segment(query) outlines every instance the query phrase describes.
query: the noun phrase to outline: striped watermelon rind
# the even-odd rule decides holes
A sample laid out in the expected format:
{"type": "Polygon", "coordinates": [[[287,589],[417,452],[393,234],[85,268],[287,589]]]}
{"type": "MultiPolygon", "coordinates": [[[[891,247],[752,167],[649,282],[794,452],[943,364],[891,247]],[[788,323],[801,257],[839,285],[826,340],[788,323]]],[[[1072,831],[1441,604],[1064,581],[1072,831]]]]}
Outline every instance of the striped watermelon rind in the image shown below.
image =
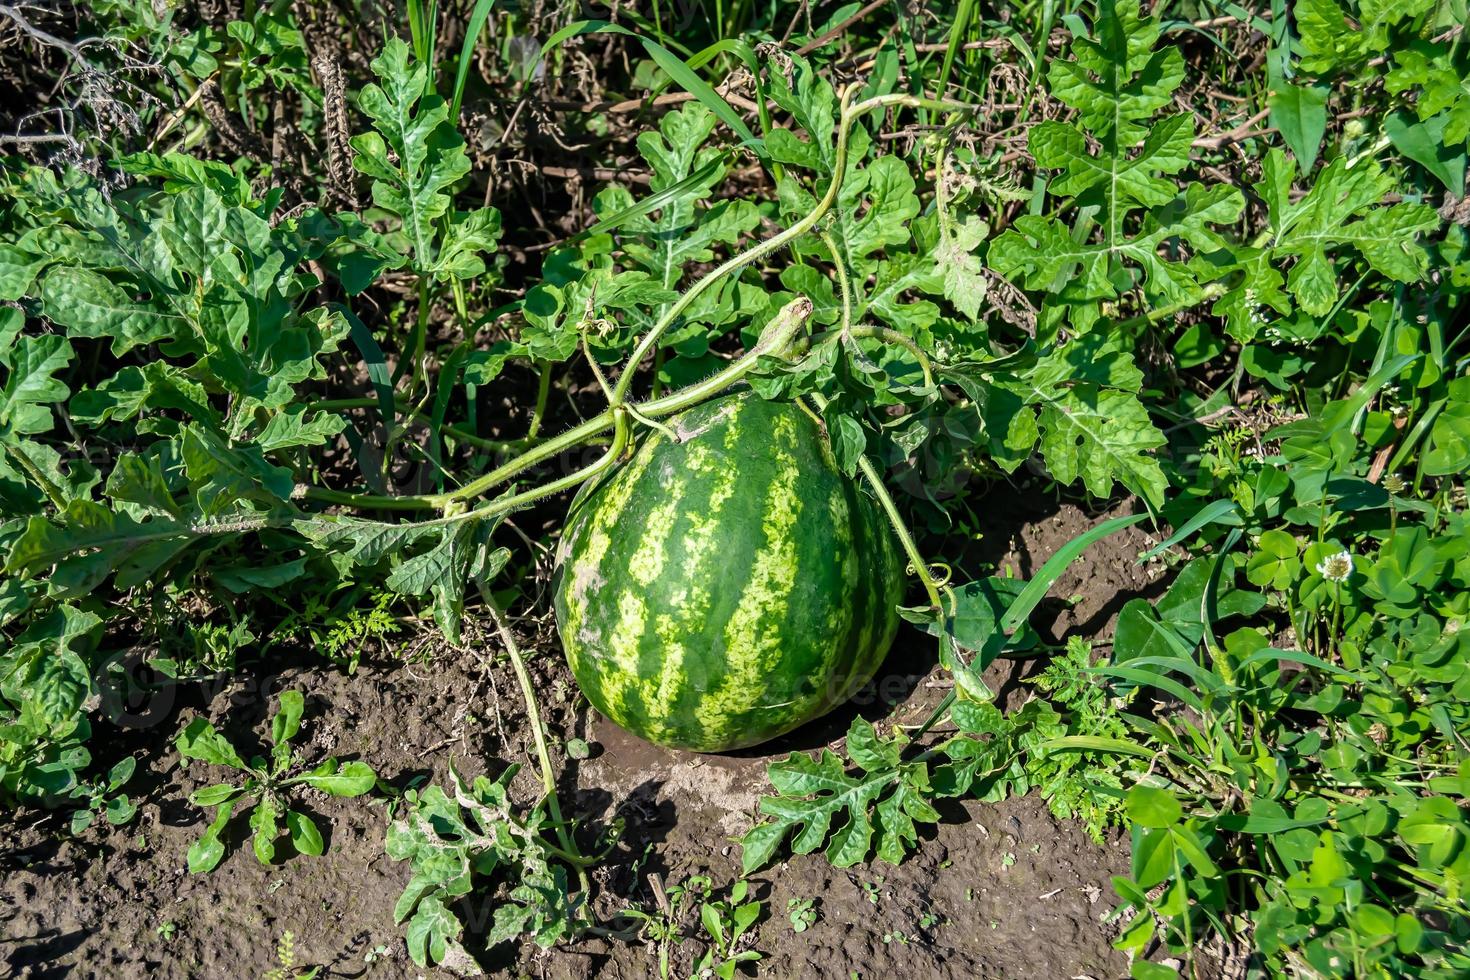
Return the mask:
{"type": "Polygon", "coordinates": [[[628,462],[585,489],[572,504],[558,556],[554,606],[564,649],[579,686],[596,708],[625,729],[658,744],[708,753],[752,746],[787,732],[850,698],[878,669],[896,633],[904,565],[880,507],[836,468],[822,429],[801,407],[741,393],[712,400],[668,421],[678,440],[650,431],[628,462]]]}

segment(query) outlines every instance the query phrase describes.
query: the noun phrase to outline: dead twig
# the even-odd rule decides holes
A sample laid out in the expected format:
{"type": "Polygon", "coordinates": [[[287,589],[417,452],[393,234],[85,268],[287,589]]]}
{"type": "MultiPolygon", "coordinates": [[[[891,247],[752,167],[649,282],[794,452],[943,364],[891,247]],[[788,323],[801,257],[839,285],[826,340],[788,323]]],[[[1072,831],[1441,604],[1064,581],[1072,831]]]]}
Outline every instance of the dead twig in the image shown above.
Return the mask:
{"type": "Polygon", "coordinates": [[[799,56],[803,56],[822,47],[829,42],[840,36],[851,26],[864,18],[877,9],[887,4],[888,0],[872,0],[869,3],[820,36],[810,41],[798,48],[795,54],[799,56]]]}
{"type": "Polygon", "coordinates": [[[1192,147],[1202,149],[1217,149],[1223,146],[1246,139],[1268,134],[1276,131],[1273,127],[1257,130],[1251,128],[1269,116],[1270,108],[1260,111],[1227,132],[1210,137],[1199,138],[1193,141],[1192,147]]]}

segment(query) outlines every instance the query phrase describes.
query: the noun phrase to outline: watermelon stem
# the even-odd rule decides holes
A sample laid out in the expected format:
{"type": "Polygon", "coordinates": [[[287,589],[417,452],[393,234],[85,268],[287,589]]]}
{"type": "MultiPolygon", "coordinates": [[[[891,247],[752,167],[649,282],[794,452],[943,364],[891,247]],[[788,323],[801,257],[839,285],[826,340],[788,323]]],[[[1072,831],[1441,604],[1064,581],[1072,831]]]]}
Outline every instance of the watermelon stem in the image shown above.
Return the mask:
{"type": "Polygon", "coordinates": [[[851,334],[853,305],[852,286],[845,259],[830,233],[824,229],[818,235],[830,252],[840,289],[841,305],[841,330],[844,335],[851,334]]]}
{"type": "Polygon", "coordinates": [[[552,363],[544,360],[537,362],[539,370],[537,395],[532,417],[527,430],[525,441],[534,441],[538,436],[547,408],[550,386],[552,363]]]}
{"type": "Polygon", "coordinates": [[[619,407],[615,400],[613,390],[596,359],[590,349],[587,338],[587,332],[583,330],[580,337],[582,350],[595,379],[608,401],[610,410],[619,407]]]}
{"type": "MultiPolygon", "coordinates": [[[[641,363],[655,347],[662,336],[702,293],[730,274],[782,248],[813,229],[836,202],[847,169],[848,139],[854,120],[875,109],[894,107],[921,108],[944,112],[974,112],[975,106],[899,93],[876,96],[853,105],[851,99],[858,86],[854,83],[842,91],[833,174],[823,195],[811,212],[783,231],[730,258],[691,285],[640,340],[611,391],[609,409],[558,436],[528,447],[524,453],[454,491],[424,496],[390,496],[346,493],[313,487],[300,487],[297,497],[359,509],[442,510],[460,501],[470,500],[564,450],[585,443],[613,426],[641,363]]],[[[789,347],[811,312],[811,300],[799,296],[768,323],[757,345],[713,377],[662,397],[654,397],[635,407],[637,412],[649,418],[672,414],[709,399],[743,378],[762,356],[782,354],[789,347]]],[[[856,336],[850,323],[852,300],[844,266],[843,279],[846,332],[856,336]]],[[[508,501],[527,497],[524,493],[489,506],[499,513],[508,501]]],[[[457,514],[454,518],[491,513],[488,508],[457,514]]],[[[538,410],[540,405],[540,386],[549,385],[549,375],[538,380],[538,410]]],[[[881,339],[903,344],[893,336],[873,334],[881,339]]],[[[524,503],[556,490],[538,491],[524,503]]],[[[548,486],[565,489],[565,479],[548,486]]],[[[533,417],[533,427],[543,415],[539,410],[533,417]]],[[[841,263],[841,256],[833,250],[834,262],[841,263]]],[[[928,376],[928,359],[920,361],[928,376]]]]}
{"type": "Polygon", "coordinates": [[[624,408],[630,417],[636,421],[659,432],[672,442],[680,442],[679,436],[669,427],[643,414],[631,405],[625,405],[624,408]]]}
{"type": "Polygon", "coordinates": [[[536,750],[545,793],[544,802],[551,817],[553,828],[559,842],[561,855],[574,866],[584,895],[590,893],[590,885],[584,868],[594,860],[582,856],[568,831],[560,809],[556,788],[555,772],[552,766],[544,727],[535,695],[535,689],[516,642],[497,606],[482,584],[480,589],[486,600],[486,607],[504,646],[518,681],[526,707],[536,750]]]}
{"type": "Polygon", "coordinates": [[[965,104],[924,98],[902,93],[875,96],[853,106],[851,99],[858,86],[855,82],[843,88],[840,98],[841,113],[838,122],[836,147],[831,178],[825,192],[811,212],[785,230],[730,258],[698,280],[669,308],[640,340],[628,363],[630,368],[620,376],[615,392],[618,400],[624,399],[636,373],[635,369],[655,348],[660,338],[703,292],[730,274],[775,252],[813,229],[835,204],[847,169],[849,133],[856,119],[874,109],[892,107],[925,108],[943,112],[974,112],[976,107],[965,104]]]}
{"type": "Polygon", "coordinates": [[[858,461],[859,468],[885,513],[917,577],[923,585],[932,608],[941,609],[941,584],[935,580],[928,564],[923,557],[875,467],[866,455],[860,455],[858,461]]]}
{"type": "MultiPolygon", "coordinates": [[[[859,453],[857,463],[858,467],[870,489],[882,508],[915,574],[925,589],[931,608],[938,610],[942,608],[941,590],[945,584],[935,580],[928,564],[925,560],[874,465],[865,453],[859,453]]],[[[827,400],[820,392],[813,392],[808,396],[816,405],[819,411],[824,411],[827,406],[827,400]]]]}

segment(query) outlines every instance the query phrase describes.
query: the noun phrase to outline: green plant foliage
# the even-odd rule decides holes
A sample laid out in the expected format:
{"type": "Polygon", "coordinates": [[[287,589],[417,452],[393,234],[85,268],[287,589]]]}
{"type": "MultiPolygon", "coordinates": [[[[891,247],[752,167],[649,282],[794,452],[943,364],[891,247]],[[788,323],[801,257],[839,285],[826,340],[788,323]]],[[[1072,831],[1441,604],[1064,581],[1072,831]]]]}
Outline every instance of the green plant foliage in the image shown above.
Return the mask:
{"type": "Polygon", "coordinates": [[[372,66],[380,82],[363,87],[357,102],[375,128],[352,138],[354,168],[371,179],[372,203],[398,219],[397,233],[383,236],[353,222],[351,236],[362,248],[339,260],[344,286],[355,293],[373,282],[384,270],[407,267],[420,276],[442,281],[475,279],[486,272],[483,253],[493,253],[501,233],[501,215],[493,207],[464,212],[453,207],[452,189],[471,170],[463,139],[448,118],[448,109],[442,97],[424,92],[429,67],[413,61],[407,43],[391,37],[372,66]]]}
{"type": "Polygon", "coordinates": [[[546,816],[540,808],[524,815],[509,799],[507,787],[518,767],[512,766],[495,781],[482,776],[467,784],[452,769],[453,797],[437,786],[406,792],[387,834],[386,847],[390,858],[409,862],[413,874],[395,907],[395,920],[405,922],[410,956],[420,967],[438,963],[461,971],[474,965],[461,944],[463,925],[449,906],[477,889],[488,890],[491,877],[503,879],[486,942],[491,946],[526,934],[544,948],[576,930],[582,918],[581,897],[570,894],[567,869],[545,840],[546,816]]]}
{"type": "Polygon", "coordinates": [[[1314,317],[1329,314],[1338,300],[1342,266],[1334,261],[1349,246],[1365,260],[1369,268],[1396,282],[1416,282],[1426,273],[1428,254],[1415,240],[1416,234],[1434,229],[1440,223],[1434,209],[1424,204],[1379,205],[1394,183],[1370,161],[1349,170],[1346,159],[1337,158],[1318,175],[1310,191],[1299,202],[1291,203],[1291,191],[1297,175],[1295,162],[1278,150],[1272,150],[1263,162],[1263,180],[1254,189],[1267,204],[1269,224],[1262,247],[1238,250],[1235,258],[1244,278],[1215,304],[1213,312],[1226,318],[1230,334],[1242,343],[1254,340],[1267,322],[1267,307],[1279,315],[1291,315],[1297,307],[1314,317]],[[1291,269],[1284,282],[1278,270],[1289,261],[1291,269]]]}
{"type": "MultiPolygon", "coordinates": [[[[664,117],[657,132],[644,132],[638,139],[638,149],[651,171],[649,198],[668,197],[649,213],[650,198],[637,202],[629,190],[616,184],[603,189],[593,201],[594,210],[605,222],[617,224],[610,230],[623,271],[605,284],[618,292],[627,288],[630,274],[643,273],[650,288],[663,289],[668,298],[652,305],[625,307],[640,333],[668,311],[692,264],[712,262],[715,246],[731,246],[753,231],[760,218],[756,206],[745,200],[724,200],[712,205],[702,204],[727,177],[729,157],[723,149],[709,144],[717,120],[701,104],[693,103],[664,117]]],[[[668,333],[665,343],[686,358],[703,358],[710,342],[739,314],[738,288],[731,282],[685,313],[685,323],[668,333]]],[[[598,281],[594,304],[604,303],[607,289],[598,281]]],[[[612,338],[597,337],[600,347],[612,338]]],[[[583,251],[591,260],[592,245],[583,251]]]]}
{"type": "MultiPolygon", "coordinates": [[[[1096,838],[1125,828],[1132,864],[1114,885],[1135,977],[1174,976],[1148,954],[1196,962],[1211,934],[1228,936],[1271,976],[1466,975],[1467,710],[1470,237],[1464,198],[1470,118],[1465,0],[1308,0],[1253,10],[1231,3],[968,4],[917,15],[877,6],[721,4],[675,29],[667,5],[565,24],[565,11],[478,2],[462,26],[455,5],[407,4],[404,30],[367,6],[252,4],[245,11],[109,0],[74,11],[78,43],[34,61],[63,67],[38,114],[10,117],[0,178],[0,805],[61,808],[78,834],[132,818],[134,756],[98,765],[119,694],[140,694],[121,649],[173,684],[313,647],[350,670],[432,622],[451,648],[480,641],[488,617],[525,696],[542,794],[513,802],[511,775],[409,789],[394,807],[386,847],[412,871],[397,910],[415,963],[473,972],[482,920],[489,944],[637,933],[657,948],[662,977],[685,939],[694,972],[730,978],[761,957],[762,886],[693,877],[606,923],[604,885],[560,811],[549,745],[585,756],[586,741],[542,725],[534,682],[507,623],[537,596],[559,527],[546,511],[505,519],[611,474],[648,429],[739,384],[819,418],[833,462],[889,514],[916,581],[903,616],[934,640],[953,691],[917,729],[854,721],[843,748],[774,761],[757,823],[742,837],[744,871],[763,872],[789,851],[847,867],[906,858],[947,799],[995,800],[1033,791],[1096,838]],[[1027,621],[1090,544],[1143,522],[1166,541],[1147,556],[1153,588],[1121,605],[1113,633],[1051,642],[1027,621]],[[969,538],[1002,539],[984,489],[1120,505],[1021,578],[979,564],[969,538]],[[1012,711],[995,703],[985,672],[1007,658],[1041,660],[1012,711]],[[586,110],[593,89],[639,112],[586,110]]],[[[292,750],[305,699],[290,691],[272,722],[270,758],[248,758],[201,718],[178,734],[180,754],[239,774],[194,796],[215,815],[189,856],[196,871],[216,867],[241,809],[259,859],[323,848],[295,788],[366,794],[375,778],[363,763],[303,765],[292,750]]],[[[17,4],[0,12],[24,51],[47,46],[57,23],[17,4]]],[[[820,928],[801,899],[787,908],[793,928],[820,928]]]]}
{"type": "Polygon", "coordinates": [[[1104,303],[1120,298],[1120,282],[1138,286],[1146,303],[1167,307],[1197,294],[1196,274],[1184,263],[1161,256],[1162,245],[1187,246],[1202,257],[1229,248],[1218,228],[1233,223],[1245,205],[1241,191],[1228,185],[1180,184],[1173,178],[1189,165],[1191,144],[1196,134],[1192,117],[1183,113],[1155,118],[1184,79],[1183,58],[1176,46],[1157,46],[1161,28],[1157,19],[1141,19],[1136,1],[1103,4],[1093,37],[1077,37],[1072,46],[1074,59],[1052,61],[1048,74],[1053,95],[1078,112],[1074,123],[1042,122],[1030,131],[1028,144],[1039,167],[1061,171],[1049,184],[1050,195],[1070,200],[1081,224],[1077,229],[1047,215],[1026,215],[992,244],[988,258],[995,271],[1053,295],[1056,315],[1043,320],[1053,330],[1063,314],[1076,330],[1088,330],[1104,312],[1104,303]],[[1101,152],[1088,148],[1089,136],[1101,152]]]}
{"type": "Polygon", "coordinates": [[[190,794],[190,802],[202,807],[216,806],[215,816],[188,852],[189,871],[205,874],[215,869],[226,854],[225,830],[236,813],[254,804],[249,816],[252,850],[261,864],[268,865],[276,859],[279,838],[284,831],[297,854],[320,856],[325,845],[320,831],[307,813],[290,805],[294,787],[304,787],[338,797],[357,797],[373,791],[378,779],[373,770],[363,761],[340,762],[333,756],[308,769],[289,743],[299,733],[306,700],[301,691],[289,690],[281,693],[277,713],[272,717],[270,759],[257,756],[245,760],[231,742],[204,718],[195,718],[174,740],[181,757],[237,770],[244,780],[214,784],[190,794]]]}

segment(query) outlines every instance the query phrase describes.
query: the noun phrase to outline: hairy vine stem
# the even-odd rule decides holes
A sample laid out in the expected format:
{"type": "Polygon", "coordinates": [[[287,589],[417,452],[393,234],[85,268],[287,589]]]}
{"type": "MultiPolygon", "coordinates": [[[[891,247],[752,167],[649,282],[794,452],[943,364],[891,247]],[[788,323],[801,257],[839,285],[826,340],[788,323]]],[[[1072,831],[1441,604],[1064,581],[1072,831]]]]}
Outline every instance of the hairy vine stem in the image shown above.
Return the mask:
{"type": "Polygon", "coordinates": [[[568,831],[560,809],[556,786],[555,772],[552,766],[544,727],[537,702],[535,688],[515,640],[497,606],[486,595],[486,608],[505,648],[520,687],[527,711],[543,783],[544,797],[563,856],[574,866],[584,893],[590,892],[590,888],[585,869],[590,860],[582,857],[568,831]]]}
{"type": "MultiPolygon", "coordinates": [[[[941,606],[940,584],[936,582],[875,466],[864,451],[858,455],[858,467],[873,493],[878,500],[913,569],[926,591],[931,607],[938,610],[941,606]]],[[[842,302],[839,336],[851,336],[854,330],[852,322],[853,307],[849,274],[845,261],[831,236],[823,231],[822,238],[832,255],[833,263],[840,286],[842,302]]],[[[825,410],[827,401],[820,393],[813,393],[812,397],[820,409],[825,410]]],[[[925,358],[920,361],[925,365],[925,377],[933,382],[925,358]]]]}
{"type": "MultiPolygon", "coordinates": [[[[801,296],[781,310],[766,328],[754,348],[712,377],[674,393],[631,405],[626,398],[639,366],[664,334],[703,292],[732,273],[788,245],[817,226],[836,203],[847,170],[849,137],[854,121],[871,110],[894,106],[970,112],[973,106],[903,94],[876,96],[853,105],[851,101],[856,85],[848,85],[842,92],[832,173],[825,191],[813,210],[785,230],[728,259],[695,282],[640,339],[611,390],[608,409],[556,437],[529,445],[521,455],[455,490],[433,495],[401,496],[357,494],[306,486],[297,493],[303,499],[360,509],[409,510],[441,510],[447,519],[501,512],[566,488],[575,475],[472,511],[463,511],[463,504],[565,450],[584,443],[631,416],[640,420],[652,420],[683,410],[716,395],[743,378],[762,356],[783,354],[790,348],[811,314],[811,302],[801,296]]],[[[875,328],[871,336],[903,345],[918,356],[927,380],[931,378],[927,357],[904,337],[875,328]]],[[[845,265],[841,265],[845,310],[850,320],[852,298],[845,265]]],[[[834,261],[841,263],[841,256],[834,250],[834,261]]]]}
{"type": "MultiPolygon", "coordinates": [[[[458,490],[426,496],[391,496],[356,494],[307,486],[298,493],[303,499],[363,509],[410,510],[444,510],[474,498],[548,458],[587,441],[612,428],[628,406],[647,418],[659,418],[677,413],[706,400],[744,378],[756,366],[760,358],[784,353],[809,319],[813,308],[810,300],[800,296],[786,305],[767,325],[757,343],[750,350],[711,377],[664,396],[631,406],[614,405],[561,435],[529,447],[526,452],[458,490]]],[[[572,476],[551,484],[556,490],[539,489],[496,501],[494,506],[533,495],[532,500],[564,488],[572,476]]]]}

